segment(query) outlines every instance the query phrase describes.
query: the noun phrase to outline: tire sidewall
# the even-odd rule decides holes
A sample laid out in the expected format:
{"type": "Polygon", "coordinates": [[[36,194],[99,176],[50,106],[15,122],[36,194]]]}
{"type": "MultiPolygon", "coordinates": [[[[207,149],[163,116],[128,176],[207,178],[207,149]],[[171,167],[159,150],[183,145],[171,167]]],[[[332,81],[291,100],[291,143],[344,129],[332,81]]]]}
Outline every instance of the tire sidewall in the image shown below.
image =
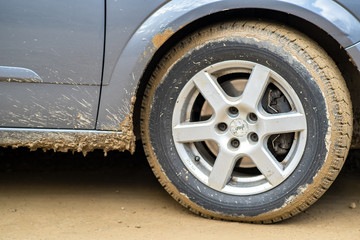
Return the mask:
{"type": "Polygon", "coordinates": [[[218,213],[224,216],[231,216],[252,217],[278,209],[301,194],[303,189],[312,184],[315,177],[324,164],[327,154],[325,141],[328,130],[327,106],[325,98],[317,82],[320,81],[320,77],[309,71],[295,56],[288,52],[279,44],[269,40],[261,41],[246,37],[232,37],[213,41],[208,41],[195,48],[187,50],[185,54],[176,61],[163,76],[159,76],[161,80],[156,89],[152,100],[149,121],[149,129],[150,139],[154,154],[165,175],[185,198],[189,199],[197,205],[210,211],[218,213]],[[173,110],[178,96],[185,85],[195,74],[210,65],[227,60],[245,60],[264,65],[277,73],[287,81],[297,94],[305,111],[307,124],[307,137],[305,149],[299,164],[291,175],[283,182],[270,190],[259,194],[247,196],[236,196],[219,192],[208,187],[194,177],[186,167],[177,153],[172,134],[172,120],[173,110]]]}

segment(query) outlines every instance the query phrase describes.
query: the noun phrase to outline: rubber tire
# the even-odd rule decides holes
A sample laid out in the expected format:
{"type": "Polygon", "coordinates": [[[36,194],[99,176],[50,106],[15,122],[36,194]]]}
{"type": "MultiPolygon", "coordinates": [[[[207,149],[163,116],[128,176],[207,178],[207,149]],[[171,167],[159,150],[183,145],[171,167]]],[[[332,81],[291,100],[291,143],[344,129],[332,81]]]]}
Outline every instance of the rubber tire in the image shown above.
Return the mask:
{"type": "Polygon", "coordinates": [[[325,51],[309,38],[296,30],[270,22],[248,21],[238,21],[219,24],[204,28],[180,41],[158,64],[147,86],[142,103],[141,124],[142,139],[146,155],[156,177],[173,198],[192,211],[205,217],[249,222],[268,223],[277,222],[295,215],[309,207],[328,189],[338,174],[346,158],[351,140],[352,128],[352,111],[350,97],[344,80],[335,64],[325,51]],[[172,136],[172,112],[177,96],[185,84],[195,73],[212,64],[226,60],[245,60],[263,64],[278,73],[287,80],[301,99],[307,118],[308,133],[307,142],[301,161],[293,173],[283,183],[264,193],[246,196],[235,196],[218,192],[201,183],[188,171],[176,152],[172,136]]]}

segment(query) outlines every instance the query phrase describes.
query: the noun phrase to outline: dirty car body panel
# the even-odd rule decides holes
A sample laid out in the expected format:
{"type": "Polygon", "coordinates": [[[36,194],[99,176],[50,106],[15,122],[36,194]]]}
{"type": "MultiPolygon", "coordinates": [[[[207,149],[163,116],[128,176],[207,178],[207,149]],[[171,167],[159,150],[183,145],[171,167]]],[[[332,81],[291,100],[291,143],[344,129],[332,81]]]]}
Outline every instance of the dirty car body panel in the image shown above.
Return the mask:
{"type": "Polygon", "coordinates": [[[0,37],[0,72],[2,73],[0,83],[1,88],[0,97],[0,126],[7,127],[48,128],[77,129],[95,129],[97,108],[100,91],[102,66],[104,34],[104,2],[97,0],[88,1],[85,7],[81,1],[26,1],[16,0],[1,3],[0,15],[1,23],[0,28],[2,33],[0,37]],[[34,74],[39,78],[34,78],[34,74]]]}
{"type": "MultiPolygon", "coordinates": [[[[306,19],[323,29],[335,39],[336,39],[343,48],[348,48],[349,53],[358,66],[360,66],[360,60],[357,49],[353,49],[355,44],[360,40],[360,24],[359,20],[340,5],[335,2],[329,1],[239,1],[235,0],[219,1],[190,1],[174,0],[162,5],[159,4],[159,8],[155,10],[144,19],[136,28],[134,32],[127,41],[126,45],[118,49],[106,49],[106,52],[110,50],[112,56],[109,58],[105,52],[105,63],[110,64],[105,69],[104,81],[107,85],[102,88],[102,94],[100,103],[98,123],[97,127],[99,130],[104,129],[116,129],[130,111],[130,107],[127,107],[135,94],[141,78],[147,66],[158,49],[174,34],[180,29],[192,22],[198,19],[215,13],[232,9],[265,9],[281,11],[290,14],[306,19]],[[115,54],[117,58],[113,57],[115,54]]],[[[122,18],[122,8],[114,8],[108,11],[108,16],[107,29],[112,29],[112,34],[116,32],[114,29],[119,28],[117,32],[120,32],[120,26],[117,26],[117,22],[121,22],[122,18]]],[[[119,1],[108,1],[109,8],[113,5],[119,4],[119,1]]],[[[115,39],[107,37],[107,42],[111,42],[115,39]]],[[[118,39],[122,33],[118,33],[118,39]]]]}

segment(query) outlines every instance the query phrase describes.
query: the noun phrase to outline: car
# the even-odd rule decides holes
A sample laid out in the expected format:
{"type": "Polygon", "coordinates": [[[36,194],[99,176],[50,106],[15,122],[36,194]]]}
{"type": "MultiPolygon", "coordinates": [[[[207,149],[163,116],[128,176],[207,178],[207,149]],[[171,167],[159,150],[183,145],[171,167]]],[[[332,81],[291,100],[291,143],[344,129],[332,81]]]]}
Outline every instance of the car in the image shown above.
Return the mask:
{"type": "Polygon", "coordinates": [[[150,166],[161,184],[174,199],[194,213],[210,218],[258,223],[273,223],[289,218],[303,211],[319,199],[330,186],[342,168],[350,148],[360,148],[359,130],[360,2],[348,0],[200,0],[196,1],[182,0],[131,0],[65,0],[1,1],[0,14],[0,146],[5,147],[81,152],[85,155],[94,149],[127,151],[134,152],[136,142],[141,141],[150,166]]]}

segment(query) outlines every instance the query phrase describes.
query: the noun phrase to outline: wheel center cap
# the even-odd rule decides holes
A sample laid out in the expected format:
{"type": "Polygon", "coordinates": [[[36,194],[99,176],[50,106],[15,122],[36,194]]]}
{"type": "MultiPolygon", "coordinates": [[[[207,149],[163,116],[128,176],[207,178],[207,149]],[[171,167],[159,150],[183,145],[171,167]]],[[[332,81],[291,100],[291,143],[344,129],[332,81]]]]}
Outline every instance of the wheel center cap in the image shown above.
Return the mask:
{"type": "Polygon", "coordinates": [[[230,130],[232,134],[236,137],[241,137],[245,136],[248,132],[248,125],[244,120],[240,119],[234,119],[230,124],[230,130]]]}

